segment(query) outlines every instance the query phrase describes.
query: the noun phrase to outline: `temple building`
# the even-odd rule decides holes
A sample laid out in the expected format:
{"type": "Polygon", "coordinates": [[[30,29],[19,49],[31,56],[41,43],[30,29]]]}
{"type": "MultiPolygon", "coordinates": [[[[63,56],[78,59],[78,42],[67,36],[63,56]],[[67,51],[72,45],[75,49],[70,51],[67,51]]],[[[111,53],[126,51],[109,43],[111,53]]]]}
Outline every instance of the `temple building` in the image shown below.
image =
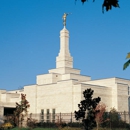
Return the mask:
{"type": "Polygon", "coordinates": [[[82,75],[80,74],[80,70],[78,69],[73,68],[73,58],[70,53],[69,48],[69,32],[66,28],[66,26],[64,26],[62,30],[60,32],[60,50],[58,55],[56,58],[56,68],[52,69],[49,70],[47,74],[37,75],[36,78],[36,83],[37,84],[24,86],[25,87],[21,90],[16,90],[12,91],[0,90],[0,116],[5,115],[10,113],[14,110],[15,106],[15,103],[20,101],[20,94],[23,93],[27,95],[27,100],[28,100],[30,104],[29,113],[35,113],[33,114],[42,113],[61,113],[59,112],[66,113],[74,113],[75,110],[78,110],[78,105],[80,101],[84,99],[83,95],[83,91],[87,89],[88,88],[90,88],[94,90],[94,96],[92,97],[101,97],[101,101],[106,104],[108,112],[113,106],[117,111],[126,111],[128,112],[130,108],[130,102],[129,98],[130,92],[130,80],[119,78],[115,78],[117,77],[95,80],[91,80],[91,77],[82,75]]]}

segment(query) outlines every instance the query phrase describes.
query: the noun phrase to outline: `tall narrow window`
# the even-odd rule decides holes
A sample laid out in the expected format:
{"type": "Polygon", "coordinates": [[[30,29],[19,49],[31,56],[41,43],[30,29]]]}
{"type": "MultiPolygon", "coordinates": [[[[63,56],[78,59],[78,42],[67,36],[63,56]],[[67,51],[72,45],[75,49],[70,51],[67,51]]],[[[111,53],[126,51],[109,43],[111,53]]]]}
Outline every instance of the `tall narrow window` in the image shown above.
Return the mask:
{"type": "Polygon", "coordinates": [[[130,95],[130,87],[128,85],[128,95],[130,95]]]}
{"type": "Polygon", "coordinates": [[[52,109],[52,122],[55,122],[55,109],[52,109]]]}
{"type": "Polygon", "coordinates": [[[50,123],[50,115],[49,110],[48,108],[46,113],[47,119],[46,117],[48,123],[49,121],[50,123]]]}
{"type": "MultiPolygon", "coordinates": [[[[129,96],[128,99],[128,108],[129,110],[128,110],[130,114],[130,98],[129,96]]],[[[129,116],[130,116],[130,115],[129,114],[129,116]]]]}
{"type": "Polygon", "coordinates": [[[41,122],[44,122],[44,109],[41,109],[41,122]]]}

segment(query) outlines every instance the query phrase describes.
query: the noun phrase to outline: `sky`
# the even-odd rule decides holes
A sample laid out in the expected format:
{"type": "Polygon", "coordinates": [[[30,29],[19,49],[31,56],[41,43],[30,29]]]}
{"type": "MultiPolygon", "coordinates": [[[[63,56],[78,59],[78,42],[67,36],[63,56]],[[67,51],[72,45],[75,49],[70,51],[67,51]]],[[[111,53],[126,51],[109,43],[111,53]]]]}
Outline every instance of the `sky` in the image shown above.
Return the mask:
{"type": "Polygon", "coordinates": [[[59,52],[60,44],[59,33],[63,28],[62,17],[64,12],[73,14],[68,15],[66,28],[69,30],[70,36],[69,46],[70,52],[74,59],[74,68],[80,69],[82,75],[92,76],[91,77],[92,80],[105,78],[120,77],[118,78],[130,79],[130,67],[123,71],[123,64],[127,61],[126,58],[127,53],[130,52],[130,11],[129,4],[130,6],[130,1],[119,0],[120,8],[114,8],[110,11],[102,13],[102,6],[103,0],[95,0],[95,3],[90,0],[82,4],[80,0],[74,1],[76,0],[0,0],[0,89],[13,90],[20,89],[26,85],[36,84],[36,76],[40,74],[44,74],[48,73],[48,70],[56,67],[55,59],[59,52]]]}

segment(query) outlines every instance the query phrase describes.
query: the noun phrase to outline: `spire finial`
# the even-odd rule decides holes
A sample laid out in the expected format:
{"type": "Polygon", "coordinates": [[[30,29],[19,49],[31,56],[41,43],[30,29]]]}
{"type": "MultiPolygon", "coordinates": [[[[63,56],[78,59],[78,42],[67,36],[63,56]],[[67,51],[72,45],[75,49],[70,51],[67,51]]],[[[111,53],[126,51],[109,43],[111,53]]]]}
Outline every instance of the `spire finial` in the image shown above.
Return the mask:
{"type": "Polygon", "coordinates": [[[70,13],[64,13],[62,18],[63,20],[63,24],[65,28],[66,26],[66,21],[67,15],[72,14],[70,13]]]}

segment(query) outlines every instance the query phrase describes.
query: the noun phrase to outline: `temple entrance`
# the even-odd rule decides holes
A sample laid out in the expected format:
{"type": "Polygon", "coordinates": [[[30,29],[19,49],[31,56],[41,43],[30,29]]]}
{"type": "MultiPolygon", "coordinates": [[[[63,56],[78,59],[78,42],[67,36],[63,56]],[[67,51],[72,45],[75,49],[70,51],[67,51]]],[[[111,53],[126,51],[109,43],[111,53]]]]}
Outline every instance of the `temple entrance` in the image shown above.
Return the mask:
{"type": "Polygon", "coordinates": [[[16,110],[16,108],[4,107],[4,116],[13,114],[14,110],[16,110]]]}

